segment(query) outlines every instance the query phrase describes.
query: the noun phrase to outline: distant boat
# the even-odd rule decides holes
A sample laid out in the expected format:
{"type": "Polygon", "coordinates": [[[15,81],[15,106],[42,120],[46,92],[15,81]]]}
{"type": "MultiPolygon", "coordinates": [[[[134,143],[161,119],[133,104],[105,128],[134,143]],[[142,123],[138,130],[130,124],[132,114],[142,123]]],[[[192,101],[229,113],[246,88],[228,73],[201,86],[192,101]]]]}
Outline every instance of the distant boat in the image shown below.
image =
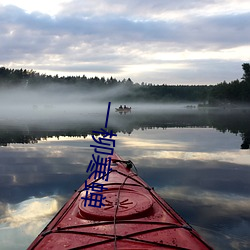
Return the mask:
{"type": "Polygon", "coordinates": [[[126,112],[131,112],[132,107],[131,109],[131,107],[127,107],[123,108],[119,107],[120,108],[115,108],[116,112],[123,112],[128,113],[126,112]]]}

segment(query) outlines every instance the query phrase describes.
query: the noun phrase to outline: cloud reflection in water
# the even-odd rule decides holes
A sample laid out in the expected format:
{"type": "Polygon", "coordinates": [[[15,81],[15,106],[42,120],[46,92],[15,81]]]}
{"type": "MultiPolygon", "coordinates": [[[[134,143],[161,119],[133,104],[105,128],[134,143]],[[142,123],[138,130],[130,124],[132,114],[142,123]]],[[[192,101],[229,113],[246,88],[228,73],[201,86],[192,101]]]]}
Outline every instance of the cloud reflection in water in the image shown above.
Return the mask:
{"type": "MultiPolygon", "coordinates": [[[[250,172],[249,164],[250,160],[249,152],[237,150],[242,138],[229,133],[222,133],[212,128],[168,128],[166,129],[134,130],[131,135],[118,133],[116,143],[116,151],[125,159],[131,159],[135,164],[141,177],[150,185],[155,187],[156,191],[180,213],[186,220],[200,229],[207,239],[215,245],[217,249],[244,249],[242,244],[249,245],[250,220],[249,216],[250,206],[249,196],[250,190],[249,184],[250,172]]],[[[18,144],[2,149],[0,166],[1,172],[1,181],[0,186],[3,190],[0,194],[1,201],[0,210],[3,214],[0,220],[2,225],[1,236],[6,248],[15,249],[10,241],[16,234],[16,250],[28,245],[35,237],[31,237],[32,232],[38,233],[49,220],[50,215],[46,213],[46,209],[56,212],[62,204],[58,206],[58,196],[52,196],[58,194],[67,199],[72,193],[88,176],[85,172],[93,151],[89,147],[92,137],[82,138],[66,138],[62,137],[58,139],[52,138],[33,145],[22,145],[18,144]],[[30,224],[21,223],[26,219],[33,220],[30,224]],[[35,211],[38,205],[43,212],[35,211]],[[32,195],[37,198],[28,199],[32,195]]]]}
{"type": "Polygon", "coordinates": [[[240,143],[240,137],[227,133],[222,133],[214,129],[206,128],[176,128],[170,129],[168,128],[164,130],[135,131],[134,135],[129,137],[124,135],[119,136],[120,143],[123,145],[123,155],[134,162],[138,168],[139,174],[149,185],[153,186],[160,195],[168,202],[190,223],[195,226],[206,239],[214,245],[215,249],[250,249],[250,217],[249,213],[250,209],[250,200],[249,196],[250,190],[249,182],[250,178],[250,170],[249,166],[250,158],[249,151],[236,150],[234,146],[240,143]]]}
{"type": "Polygon", "coordinates": [[[62,198],[55,196],[48,197],[36,198],[34,197],[24,201],[17,204],[5,204],[5,210],[4,214],[0,218],[0,240],[4,249],[21,249],[30,243],[45,226],[48,222],[60,208],[62,204],[59,202],[62,198]]]}

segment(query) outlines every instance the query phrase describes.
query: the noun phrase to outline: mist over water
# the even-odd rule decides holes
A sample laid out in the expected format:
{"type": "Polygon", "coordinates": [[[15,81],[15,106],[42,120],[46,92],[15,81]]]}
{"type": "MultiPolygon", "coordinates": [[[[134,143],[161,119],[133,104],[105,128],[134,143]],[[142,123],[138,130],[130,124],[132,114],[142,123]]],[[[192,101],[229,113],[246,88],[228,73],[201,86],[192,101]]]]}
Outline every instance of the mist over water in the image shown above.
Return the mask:
{"type": "Polygon", "coordinates": [[[27,89],[13,89],[5,90],[1,91],[0,96],[1,119],[16,119],[29,120],[58,119],[67,118],[67,116],[73,116],[73,118],[76,118],[83,114],[98,112],[103,112],[105,108],[99,104],[97,92],[93,93],[80,93],[75,90],[65,87],[54,86],[49,88],[41,88],[33,90],[27,89]]]}
{"type": "Polygon", "coordinates": [[[129,98],[129,90],[122,86],[119,86],[109,90],[85,89],[59,84],[53,84],[42,87],[30,88],[26,87],[3,89],[0,90],[0,133],[1,145],[5,145],[11,142],[32,141],[49,136],[60,136],[64,135],[85,136],[91,133],[92,129],[103,127],[106,118],[108,102],[112,102],[109,117],[109,127],[116,132],[122,132],[130,134],[135,129],[149,127],[204,127],[208,126],[223,131],[228,130],[236,134],[241,133],[243,140],[242,147],[249,148],[250,134],[247,124],[250,124],[250,109],[227,109],[223,108],[215,109],[198,108],[198,103],[150,103],[145,100],[145,102],[134,102],[129,98]],[[132,108],[131,112],[118,112],[114,109],[121,105],[125,105],[132,108]],[[128,97],[126,101],[120,97],[125,93],[128,97]],[[12,133],[11,140],[9,138],[8,133],[12,133]]]}
{"type": "Polygon", "coordinates": [[[185,110],[187,104],[181,103],[170,104],[140,103],[134,103],[128,100],[126,101],[117,101],[120,95],[125,93],[129,94],[127,89],[119,86],[111,90],[82,90],[64,85],[58,85],[54,84],[49,86],[32,89],[28,88],[22,88],[0,89],[0,121],[5,122],[12,121],[14,126],[15,122],[25,122],[29,123],[36,122],[52,122],[64,120],[65,121],[76,120],[80,121],[102,119],[106,114],[108,102],[112,101],[111,112],[115,112],[115,107],[119,107],[121,105],[127,105],[128,107],[132,107],[132,112],[142,113],[154,111],[154,112],[171,111],[185,110]],[[93,117],[93,114],[100,115],[100,116],[93,117]]]}
{"type": "Polygon", "coordinates": [[[133,102],[129,99],[129,92],[124,88],[119,87],[112,90],[85,90],[63,85],[53,85],[36,88],[0,89],[0,96],[0,167],[0,240],[3,244],[3,249],[25,249],[64,203],[88,176],[86,171],[92,151],[90,147],[92,131],[104,128],[109,100],[111,107],[107,129],[111,129],[117,134],[115,150],[125,159],[131,159],[136,165],[142,178],[150,185],[155,187],[158,193],[178,211],[186,220],[197,228],[216,249],[239,249],[243,246],[250,247],[249,237],[250,219],[247,213],[250,208],[249,193],[249,150],[241,150],[242,142],[249,146],[250,130],[250,114],[248,109],[199,109],[196,103],[163,103],[133,102]],[[132,111],[127,113],[114,111],[121,105],[132,107],[132,111]],[[126,101],[119,99],[123,90],[128,94],[126,101]],[[15,245],[11,241],[13,235],[17,235],[15,245]]]}

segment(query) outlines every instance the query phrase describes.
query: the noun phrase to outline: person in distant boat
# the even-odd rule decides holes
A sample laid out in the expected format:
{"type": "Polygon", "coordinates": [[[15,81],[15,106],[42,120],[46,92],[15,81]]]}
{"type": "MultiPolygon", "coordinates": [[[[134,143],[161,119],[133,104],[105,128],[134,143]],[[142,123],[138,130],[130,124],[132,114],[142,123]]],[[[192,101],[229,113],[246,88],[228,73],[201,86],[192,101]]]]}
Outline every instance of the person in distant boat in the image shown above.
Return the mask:
{"type": "Polygon", "coordinates": [[[124,109],[128,108],[126,106],[126,105],[124,105],[124,109]]]}
{"type": "Polygon", "coordinates": [[[121,104],[119,107],[119,109],[122,109],[123,108],[121,104]]]}

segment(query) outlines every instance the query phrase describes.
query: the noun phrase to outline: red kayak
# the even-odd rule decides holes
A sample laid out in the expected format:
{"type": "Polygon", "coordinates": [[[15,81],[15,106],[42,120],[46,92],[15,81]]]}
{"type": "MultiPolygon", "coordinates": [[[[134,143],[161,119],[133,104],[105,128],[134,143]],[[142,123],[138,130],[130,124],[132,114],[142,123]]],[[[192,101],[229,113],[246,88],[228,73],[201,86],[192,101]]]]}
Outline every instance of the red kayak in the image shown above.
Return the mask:
{"type": "Polygon", "coordinates": [[[93,175],[81,186],[33,242],[28,249],[106,249],[121,249],[125,250],[140,249],[190,249],[194,250],[199,249],[212,249],[189,224],[174,211],[172,207],[168,204],[132,170],[134,164],[130,161],[125,161],[114,153],[108,160],[111,168],[106,179],[102,178],[95,179],[93,175]],[[99,205],[87,204],[90,198],[88,187],[95,185],[103,188],[94,194],[102,197],[99,205]]]}

